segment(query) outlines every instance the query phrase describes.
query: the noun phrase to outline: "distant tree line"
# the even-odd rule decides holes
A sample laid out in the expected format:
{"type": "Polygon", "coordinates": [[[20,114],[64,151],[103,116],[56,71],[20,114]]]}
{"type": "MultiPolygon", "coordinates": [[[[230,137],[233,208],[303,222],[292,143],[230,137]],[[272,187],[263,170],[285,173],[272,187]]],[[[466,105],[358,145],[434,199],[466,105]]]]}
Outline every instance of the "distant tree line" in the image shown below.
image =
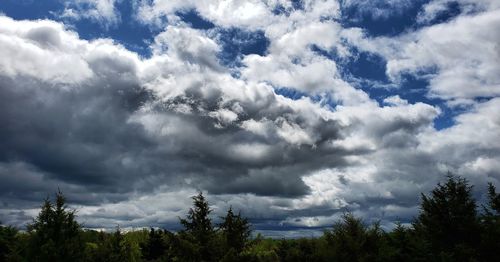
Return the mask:
{"type": "Polygon", "coordinates": [[[0,226],[0,261],[52,261],[56,262],[103,261],[109,262],[144,261],[409,261],[500,261],[500,195],[492,184],[488,185],[488,201],[486,205],[477,206],[471,192],[472,188],[464,178],[449,176],[445,183],[440,184],[428,195],[423,194],[419,214],[410,226],[397,225],[391,232],[383,231],[378,223],[367,225],[351,213],[347,213],[320,237],[316,238],[284,239],[280,240],[265,238],[259,235],[252,237],[248,220],[230,208],[219,224],[214,225],[210,216],[212,211],[202,192],[193,197],[193,205],[186,217],[179,220],[184,229],[174,233],[163,229],[140,230],[122,233],[119,228],[112,233],[92,230],[84,230],[75,219],[75,211],[67,208],[63,194],[58,192],[53,203],[46,198],[39,214],[27,228],[27,231],[20,231],[10,226],[0,226]]]}

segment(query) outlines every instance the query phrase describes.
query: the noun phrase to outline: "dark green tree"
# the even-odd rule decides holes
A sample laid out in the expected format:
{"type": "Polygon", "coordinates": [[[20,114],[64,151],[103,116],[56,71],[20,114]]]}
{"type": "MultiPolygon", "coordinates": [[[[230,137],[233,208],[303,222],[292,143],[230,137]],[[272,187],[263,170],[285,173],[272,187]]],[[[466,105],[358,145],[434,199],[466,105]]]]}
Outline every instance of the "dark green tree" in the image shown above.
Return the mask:
{"type": "Polygon", "coordinates": [[[367,239],[366,227],[361,220],[350,213],[347,213],[342,216],[342,219],[334,224],[331,231],[325,231],[325,236],[330,245],[333,250],[334,256],[333,261],[360,261],[363,256],[364,251],[363,248],[367,239]]]}
{"type": "Polygon", "coordinates": [[[75,219],[75,210],[69,210],[65,204],[66,199],[60,191],[56,193],[56,196],[54,205],[47,197],[42,206],[41,211],[31,224],[27,226],[30,237],[30,241],[28,253],[28,257],[30,261],[52,261],[56,262],[63,261],[79,261],[83,259],[83,255],[84,245],[80,238],[80,234],[81,228],[79,224],[75,219]]]}
{"type": "Polygon", "coordinates": [[[111,236],[106,243],[108,247],[107,249],[109,250],[108,257],[107,261],[113,262],[117,262],[126,261],[127,256],[126,255],[123,249],[124,237],[119,227],[117,227],[115,232],[111,236]]]}
{"type": "Polygon", "coordinates": [[[128,261],[126,262],[141,261],[141,256],[139,246],[139,244],[127,237],[132,235],[122,233],[118,226],[117,229],[112,233],[98,232],[96,238],[91,242],[87,242],[86,250],[86,261],[101,262],[121,262],[128,261]]]}
{"type": "Polygon", "coordinates": [[[9,226],[5,226],[0,223],[0,261],[21,261],[18,253],[19,243],[17,235],[18,235],[18,231],[16,228],[9,226]]]}
{"type": "Polygon", "coordinates": [[[388,237],[386,233],[382,229],[379,220],[367,228],[366,234],[366,240],[364,244],[363,249],[364,253],[362,259],[364,261],[384,261],[384,262],[388,261],[390,257],[389,250],[388,241],[388,237]]]}
{"type": "Polygon", "coordinates": [[[167,237],[162,230],[156,230],[153,228],[151,228],[146,242],[141,245],[142,254],[142,258],[147,261],[155,261],[160,259],[161,257],[165,257],[167,252],[168,252],[167,237]]]}
{"type": "Polygon", "coordinates": [[[494,185],[492,183],[488,183],[488,206],[486,209],[487,213],[489,213],[497,219],[500,218],[500,193],[496,193],[496,189],[494,185]]]}
{"type": "Polygon", "coordinates": [[[249,237],[251,233],[250,226],[248,219],[242,217],[240,211],[236,216],[233,212],[232,207],[230,207],[225,217],[222,217],[223,221],[219,226],[226,246],[228,250],[232,249],[238,254],[242,252],[246,246],[248,242],[249,237]]]}
{"type": "Polygon", "coordinates": [[[279,257],[280,261],[287,262],[295,262],[308,261],[312,262],[321,261],[325,261],[320,255],[318,248],[319,239],[310,239],[302,238],[300,239],[283,239],[278,242],[277,249],[277,254],[279,257]]]}
{"type": "Polygon", "coordinates": [[[387,233],[387,249],[383,253],[385,254],[382,257],[386,258],[386,261],[392,261],[396,262],[403,261],[413,262],[414,261],[423,262],[428,261],[432,261],[433,256],[430,254],[428,254],[428,246],[426,242],[421,238],[417,236],[415,230],[411,227],[404,226],[398,222],[395,227],[391,232],[387,233]]]}
{"type": "Polygon", "coordinates": [[[479,243],[479,226],[476,208],[476,203],[471,193],[472,186],[469,186],[466,179],[449,175],[446,182],[443,184],[439,183],[429,196],[422,194],[421,212],[415,222],[414,227],[418,236],[422,238],[428,246],[428,250],[436,261],[472,261],[477,259],[477,243],[479,243]]]}
{"type": "Polygon", "coordinates": [[[497,254],[500,249],[500,194],[495,192],[497,191],[495,187],[492,183],[488,183],[488,202],[486,206],[482,206],[484,211],[481,217],[481,248],[480,246],[481,261],[495,261],[497,254]]]}
{"type": "Polygon", "coordinates": [[[207,201],[201,192],[196,196],[192,197],[193,201],[193,207],[190,209],[186,218],[179,220],[184,229],[179,232],[179,240],[178,238],[179,249],[182,253],[181,256],[189,257],[188,260],[207,261],[217,261],[214,243],[215,233],[211,220],[209,216],[212,211],[207,201]]]}
{"type": "Polygon", "coordinates": [[[324,236],[333,252],[332,257],[328,259],[331,261],[388,261],[386,248],[387,237],[385,232],[380,227],[378,222],[369,227],[365,225],[361,219],[356,217],[350,213],[345,213],[339,221],[334,224],[332,230],[328,231],[325,231],[324,236]]]}

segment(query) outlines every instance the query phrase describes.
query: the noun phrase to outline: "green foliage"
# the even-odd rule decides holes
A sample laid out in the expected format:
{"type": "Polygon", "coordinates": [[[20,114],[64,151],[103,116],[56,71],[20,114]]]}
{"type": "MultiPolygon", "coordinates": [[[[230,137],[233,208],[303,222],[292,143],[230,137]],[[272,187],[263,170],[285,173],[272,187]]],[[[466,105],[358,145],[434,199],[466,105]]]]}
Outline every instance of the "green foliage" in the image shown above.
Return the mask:
{"type": "Polygon", "coordinates": [[[480,251],[481,257],[481,261],[495,261],[495,260],[500,249],[500,194],[496,193],[496,189],[490,182],[488,185],[488,205],[484,207],[484,212],[481,218],[482,223],[480,251]]]}
{"type": "Polygon", "coordinates": [[[278,241],[271,239],[265,239],[259,234],[255,239],[250,242],[246,250],[240,255],[245,258],[245,261],[268,262],[281,261],[277,253],[278,245],[278,241]]]}
{"type": "Polygon", "coordinates": [[[172,259],[171,255],[170,257],[172,240],[175,236],[171,233],[165,230],[156,230],[153,228],[151,228],[148,235],[146,240],[142,243],[140,245],[142,252],[142,256],[143,260],[148,261],[161,261],[170,260],[172,259]]]}
{"type": "Polygon", "coordinates": [[[233,253],[237,255],[243,251],[246,246],[251,232],[249,223],[247,219],[242,217],[240,212],[237,216],[234,214],[231,207],[230,207],[225,217],[222,218],[223,222],[219,225],[223,238],[225,246],[227,250],[232,250],[233,253]]]}
{"type": "Polygon", "coordinates": [[[193,208],[190,209],[186,218],[180,220],[180,222],[185,228],[178,234],[177,249],[180,253],[180,257],[187,257],[189,261],[216,261],[215,246],[214,247],[215,232],[211,220],[209,216],[212,211],[210,208],[208,203],[202,193],[201,191],[198,195],[193,197],[193,208]]]}
{"type": "Polygon", "coordinates": [[[184,226],[183,232],[190,234],[201,244],[206,244],[214,232],[209,214],[213,211],[209,207],[208,203],[202,193],[203,192],[199,192],[199,194],[193,197],[193,208],[190,209],[186,219],[180,219],[180,223],[184,226]]]}
{"type": "Polygon", "coordinates": [[[363,250],[366,240],[366,228],[360,219],[354,217],[351,213],[343,214],[342,220],[335,223],[331,231],[326,231],[325,234],[326,238],[333,250],[336,260],[341,261],[359,261],[363,254],[363,250]]]}
{"type": "Polygon", "coordinates": [[[103,261],[112,262],[135,261],[141,261],[141,252],[139,246],[139,242],[135,241],[135,233],[131,232],[123,234],[118,227],[113,234],[103,232],[89,231],[85,232],[88,238],[93,240],[90,242],[86,242],[85,251],[85,261],[103,261]]]}
{"type": "Polygon", "coordinates": [[[361,219],[357,218],[352,213],[348,213],[343,215],[341,220],[335,223],[331,231],[326,231],[325,234],[326,239],[330,245],[333,252],[333,261],[386,261],[389,259],[384,255],[388,252],[383,252],[386,247],[386,237],[385,232],[382,231],[378,223],[373,224],[370,228],[366,226],[361,219]]]}
{"type": "Polygon", "coordinates": [[[413,231],[409,228],[404,226],[398,222],[395,227],[393,231],[387,234],[387,244],[389,248],[387,251],[388,261],[415,261],[416,258],[412,255],[419,252],[416,252],[417,246],[414,240],[414,236],[413,231]]]}
{"type": "Polygon", "coordinates": [[[304,239],[285,240],[281,240],[278,242],[277,253],[281,261],[291,262],[308,261],[322,261],[320,254],[318,251],[318,241],[314,239],[310,239],[302,238],[304,239]]]}
{"type": "Polygon", "coordinates": [[[3,226],[0,222],[0,261],[21,261],[18,247],[19,243],[18,230],[10,226],[3,226]]]}
{"type": "Polygon", "coordinates": [[[476,205],[471,193],[472,188],[465,179],[452,176],[448,176],[446,183],[440,184],[431,192],[430,196],[422,195],[421,212],[414,224],[417,236],[421,237],[424,242],[428,244],[428,249],[436,261],[469,261],[477,259],[477,245],[480,239],[480,225],[476,209],[476,205]]]}
{"type": "Polygon", "coordinates": [[[488,206],[486,209],[486,213],[496,219],[500,218],[500,193],[496,193],[496,189],[494,185],[492,183],[488,183],[488,206]]]}
{"type": "Polygon", "coordinates": [[[28,225],[28,232],[30,236],[30,240],[28,252],[28,257],[30,261],[78,261],[83,257],[82,252],[84,245],[80,238],[80,226],[75,219],[75,210],[68,210],[65,204],[65,198],[61,192],[57,192],[54,205],[47,197],[38,216],[34,219],[33,223],[28,225]]]}

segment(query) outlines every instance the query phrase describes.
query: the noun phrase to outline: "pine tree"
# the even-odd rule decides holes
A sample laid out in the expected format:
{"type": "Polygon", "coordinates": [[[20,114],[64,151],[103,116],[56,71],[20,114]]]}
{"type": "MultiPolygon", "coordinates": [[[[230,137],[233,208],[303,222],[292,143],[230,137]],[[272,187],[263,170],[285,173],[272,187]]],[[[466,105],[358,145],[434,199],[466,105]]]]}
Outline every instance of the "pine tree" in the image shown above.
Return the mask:
{"type": "Polygon", "coordinates": [[[388,233],[389,259],[386,261],[409,261],[407,262],[416,261],[428,261],[430,260],[424,245],[422,239],[415,237],[415,233],[412,227],[404,227],[401,223],[397,222],[395,227],[392,231],[388,233]]]}
{"type": "Polygon", "coordinates": [[[488,204],[489,208],[494,216],[500,217],[500,193],[496,193],[496,189],[494,185],[492,183],[488,183],[488,204]]]}
{"type": "Polygon", "coordinates": [[[34,219],[33,223],[28,225],[28,232],[30,235],[30,247],[28,253],[31,261],[80,261],[83,257],[84,245],[80,238],[81,227],[75,219],[75,210],[68,210],[65,204],[66,199],[60,191],[56,194],[55,205],[47,198],[44,203],[38,216],[34,219]]]}
{"type": "Polygon", "coordinates": [[[500,249],[500,194],[496,193],[496,189],[493,184],[489,183],[488,186],[488,202],[487,206],[483,206],[484,212],[481,217],[481,224],[482,228],[481,233],[481,261],[495,261],[497,254],[500,249]]]}
{"type": "Polygon", "coordinates": [[[247,219],[242,217],[240,212],[238,215],[233,214],[232,207],[230,207],[225,217],[222,217],[223,221],[219,226],[219,227],[222,232],[225,243],[228,250],[233,249],[238,254],[242,252],[246,245],[251,232],[249,223],[247,219]]]}
{"type": "Polygon", "coordinates": [[[164,256],[167,251],[168,246],[167,246],[165,241],[164,240],[164,235],[162,231],[160,230],[156,230],[153,228],[151,228],[147,239],[146,242],[141,245],[141,249],[143,254],[143,258],[148,261],[153,261],[158,259],[163,256],[164,256]]]}
{"type": "Polygon", "coordinates": [[[215,261],[213,243],[215,234],[210,217],[209,216],[212,211],[201,191],[197,196],[192,197],[193,201],[193,208],[190,209],[186,218],[184,219],[179,219],[184,228],[180,233],[181,241],[181,248],[185,250],[184,254],[189,253],[197,259],[195,260],[204,261],[215,261]]]}
{"type": "Polygon", "coordinates": [[[472,186],[469,186],[467,180],[449,175],[446,183],[442,184],[439,183],[429,196],[422,194],[421,211],[414,225],[418,235],[429,245],[429,250],[438,261],[467,261],[474,260],[477,255],[476,248],[479,241],[479,226],[475,200],[473,198],[471,194],[472,186]]]}
{"type": "Polygon", "coordinates": [[[325,232],[325,236],[330,245],[334,250],[334,261],[360,261],[363,256],[364,251],[363,248],[367,240],[367,229],[361,219],[355,217],[350,213],[348,213],[343,215],[341,220],[335,223],[332,230],[325,232]]]}
{"type": "Polygon", "coordinates": [[[18,230],[13,227],[9,226],[4,226],[0,221],[0,261],[15,261],[19,260],[17,252],[18,239],[17,238],[18,230]]]}

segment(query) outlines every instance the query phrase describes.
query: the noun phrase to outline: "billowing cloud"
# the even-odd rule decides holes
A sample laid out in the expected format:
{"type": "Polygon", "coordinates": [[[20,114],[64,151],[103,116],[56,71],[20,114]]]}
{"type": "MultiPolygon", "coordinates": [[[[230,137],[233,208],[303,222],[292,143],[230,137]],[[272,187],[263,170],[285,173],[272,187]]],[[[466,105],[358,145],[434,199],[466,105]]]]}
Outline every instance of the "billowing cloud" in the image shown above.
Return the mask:
{"type": "MultiPolygon", "coordinates": [[[[170,27],[156,38],[156,55],[149,60],[140,60],[137,56],[109,40],[84,41],[59,24],[47,21],[34,22],[16,21],[3,17],[4,25],[15,24],[20,30],[2,30],[6,47],[17,41],[17,53],[2,61],[2,98],[6,101],[2,105],[2,118],[8,128],[2,131],[2,160],[8,167],[5,172],[16,166],[31,170],[38,181],[51,180],[54,184],[69,185],[96,193],[95,198],[85,197],[76,200],[89,203],[97,203],[105,198],[111,201],[126,199],[129,191],[149,192],[162,184],[190,186],[219,193],[234,193],[247,192],[262,195],[291,196],[304,195],[309,191],[300,178],[303,172],[322,166],[343,165],[345,152],[336,150],[330,145],[332,140],[340,139],[339,127],[331,111],[316,104],[307,98],[296,101],[276,95],[271,87],[263,83],[250,83],[234,78],[217,63],[215,42],[196,30],[180,27],[170,27]],[[48,56],[55,62],[71,56],[81,69],[55,63],[46,74],[28,70],[45,63],[48,56]],[[53,39],[35,38],[29,32],[46,30],[59,37],[53,39]],[[266,133],[256,132],[246,125],[252,121],[267,126],[266,133]],[[26,52],[46,55],[22,61],[15,56],[26,52]],[[259,185],[272,176],[275,181],[274,187],[264,188],[259,185]],[[12,61],[25,63],[17,67],[11,66],[12,61]],[[113,193],[109,198],[98,193],[113,193]],[[163,53],[162,43],[169,44],[163,53]],[[286,173],[287,179],[278,176],[286,173]]],[[[21,193],[13,188],[3,194],[21,193]]]]}
{"type": "Polygon", "coordinates": [[[469,0],[434,0],[430,1],[423,6],[421,12],[417,18],[419,22],[424,23],[432,22],[432,21],[440,16],[445,15],[452,9],[452,13],[455,12],[468,14],[472,14],[477,12],[481,12],[485,11],[498,9],[500,6],[500,2],[493,0],[477,0],[473,1],[469,0]]]}
{"type": "Polygon", "coordinates": [[[445,23],[432,25],[394,38],[382,37],[366,39],[361,31],[351,31],[346,38],[363,50],[379,54],[387,60],[386,71],[389,78],[397,82],[406,75],[412,75],[429,81],[429,96],[447,100],[450,106],[470,104],[473,99],[480,97],[494,97],[499,95],[500,89],[500,79],[497,73],[500,69],[497,61],[500,55],[499,46],[500,30],[498,30],[500,23],[500,10],[496,8],[475,14],[459,16],[445,23]]]}
{"type": "Polygon", "coordinates": [[[83,20],[83,19],[98,23],[105,27],[114,26],[121,22],[121,18],[119,12],[116,8],[115,4],[123,0],[72,0],[70,1],[65,1],[65,8],[59,15],[63,18],[71,20],[83,20]]]}
{"type": "Polygon", "coordinates": [[[346,0],[342,1],[338,1],[341,3],[341,7],[344,11],[344,13],[351,13],[352,20],[361,20],[365,16],[370,16],[374,19],[387,19],[392,16],[397,15],[402,15],[406,11],[411,8],[415,5],[425,1],[421,0],[357,0],[346,0]]]}

